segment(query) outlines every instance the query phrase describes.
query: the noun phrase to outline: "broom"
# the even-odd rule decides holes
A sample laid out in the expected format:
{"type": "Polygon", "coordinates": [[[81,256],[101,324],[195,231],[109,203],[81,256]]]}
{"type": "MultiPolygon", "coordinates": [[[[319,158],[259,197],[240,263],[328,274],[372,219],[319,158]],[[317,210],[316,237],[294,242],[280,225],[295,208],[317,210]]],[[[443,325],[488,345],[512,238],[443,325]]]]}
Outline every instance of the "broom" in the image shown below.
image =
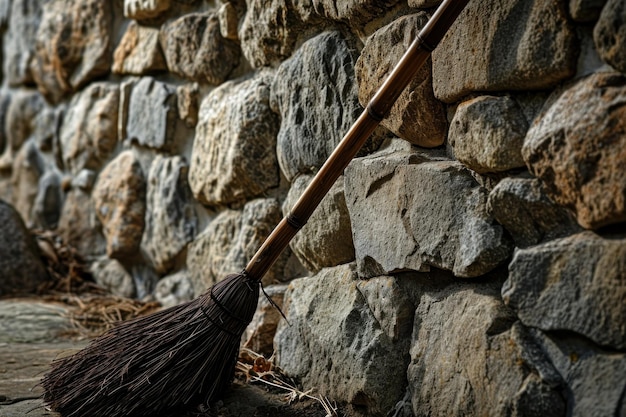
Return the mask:
{"type": "Polygon", "coordinates": [[[71,356],[55,360],[42,380],[44,402],[51,408],[66,417],[161,416],[180,412],[217,398],[232,381],[241,336],[256,311],[261,279],[304,224],[369,136],[389,111],[408,83],[422,66],[469,0],[444,0],[427,24],[420,32],[386,80],[304,192],[291,211],[275,228],[241,273],[227,276],[195,300],[143,317],[121,323],[90,343],[87,347],[71,356]]]}

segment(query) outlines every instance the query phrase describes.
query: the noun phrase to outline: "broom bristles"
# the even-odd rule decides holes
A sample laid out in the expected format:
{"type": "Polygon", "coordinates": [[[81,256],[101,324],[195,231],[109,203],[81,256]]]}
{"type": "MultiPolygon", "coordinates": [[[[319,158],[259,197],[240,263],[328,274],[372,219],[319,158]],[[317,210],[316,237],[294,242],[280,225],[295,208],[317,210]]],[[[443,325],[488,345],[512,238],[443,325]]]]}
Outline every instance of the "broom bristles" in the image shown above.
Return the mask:
{"type": "Polygon", "coordinates": [[[90,416],[149,416],[162,415],[196,407],[215,398],[232,380],[242,333],[250,322],[256,309],[259,293],[259,283],[242,273],[228,276],[201,296],[190,302],[120,324],[93,341],[82,350],[71,356],[54,361],[50,371],[43,377],[44,401],[49,407],[67,417],[90,416]]]}

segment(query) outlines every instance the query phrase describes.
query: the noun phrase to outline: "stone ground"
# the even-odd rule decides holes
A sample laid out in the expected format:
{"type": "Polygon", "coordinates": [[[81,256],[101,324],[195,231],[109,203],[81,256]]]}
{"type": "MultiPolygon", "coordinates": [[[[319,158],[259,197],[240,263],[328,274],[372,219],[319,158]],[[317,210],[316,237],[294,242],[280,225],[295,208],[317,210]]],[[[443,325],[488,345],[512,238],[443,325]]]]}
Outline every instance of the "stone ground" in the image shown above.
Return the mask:
{"type": "MultiPolygon", "coordinates": [[[[6,300],[0,300],[0,417],[35,417],[52,416],[59,417],[59,414],[46,409],[41,399],[42,389],[38,384],[53,359],[69,354],[86,345],[86,341],[77,341],[69,337],[70,324],[66,317],[67,307],[57,303],[46,303],[36,300],[6,300]]],[[[229,393],[210,410],[202,414],[193,413],[193,417],[285,417],[289,416],[302,417],[323,417],[327,415],[320,403],[314,400],[308,399],[289,404],[286,398],[286,392],[263,385],[251,384],[235,381],[229,393]]],[[[356,417],[355,411],[345,407],[338,410],[338,416],[356,417]]],[[[181,417],[191,417],[191,415],[181,413],[181,417]]]]}

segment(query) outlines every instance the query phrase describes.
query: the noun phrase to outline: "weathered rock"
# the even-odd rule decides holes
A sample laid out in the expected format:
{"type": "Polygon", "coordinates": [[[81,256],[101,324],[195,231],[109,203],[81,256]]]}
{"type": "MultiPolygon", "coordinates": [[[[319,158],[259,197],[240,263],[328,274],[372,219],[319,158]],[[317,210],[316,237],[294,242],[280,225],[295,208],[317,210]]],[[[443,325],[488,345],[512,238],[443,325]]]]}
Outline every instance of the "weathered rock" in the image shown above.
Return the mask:
{"type": "Polygon", "coordinates": [[[405,270],[428,271],[430,266],[452,271],[458,277],[471,277],[483,275],[505,260],[510,254],[512,246],[502,229],[486,212],[487,191],[476,182],[471,173],[458,162],[431,158],[426,155],[411,151],[376,155],[353,161],[345,171],[345,197],[351,220],[357,265],[360,276],[369,277],[405,270]]]}
{"type": "Polygon", "coordinates": [[[497,285],[456,284],[438,291],[428,292],[423,295],[417,308],[411,350],[411,363],[408,368],[409,388],[411,392],[414,415],[453,416],[479,415],[495,417],[505,415],[524,417],[565,416],[566,405],[561,396],[562,382],[558,374],[530,338],[525,328],[518,323],[513,324],[515,317],[502,303],[498,295],[497,285]]]}
{"type": "Polygon", "coordinates": [[[36,92],[27,90],[18,90],[4,96],[3,106],[6,111],[3,118],[6,141],[4,151],[0,159],[0,170],[10,171],[14,165],[16,154],[25,142],[33,136],[37,125],[36,120],[38,114],[43,111],[44,106],[42,96],[36,92]]]}
{"type": "Polygon", "coordinates": [[[502,289],[502,297],[516,312],[521,321],[526,325],[544,330],[568,330],[581,334],[599,344],[622,350],[626,349],[626,311],[623,306],[626,295],[626,236],[603,238],[591,232],[584,232],[572,236],[525,249],[517,250],[509,267],[509,278],[502,289]]]}
{"type": "Polygon", "coordinates": [[[124,0],[124,16],[130,19],[141,20],[152,19],[159,16],[170,8],[171,0],[124,0]]]}
{"type": "Polygon", "coordinates": [[[128,115],[126,127],[126,138],[132,141],[136,141],[141,145],[165,151],[170,150],[174,144],[174,132],[176,127],[177,113],[177,97],[175,87],[158,81],[150,77],[143,77],[137,84],[132,87],[128,104],[128,115]]]}
{"type": "Polygon", "coordinates": [[[166,308],[186,302],[191,301],[194,297],[193,287],[190,276],[185,269],[174,274],[166,276],[158,281],[154,293],[156,300],[165,308],[166,308]]]}
{"type": "Polygon", "coordinates": [[[274,66],[291,55],[294,50],[297,39],[301,34],[313,25],[319,24],[319,17],[314,13],[313,5],[309,2],[286,0],[246,0],[247,10],[239,31],[239,36],[241,43],[241,49],[245,57],[255,69],[267,66],[274,66]]]}
{"type": "Polygon", "coordinates": [[[0,295],[15,293],[21,294],[34,292],[38,286],[49,278],[45,267],[42,262],[37,245],[33,237],[29,232],[18,212],[9,204],[0,199],[0,295]]]}
{"type": "Polygon", "coordinates": [[[62,304],[48,303],[26,300],[9,300],[0,301],[0,343],[42,343],[58,341],[59,336],[72,328],[69,317],[69,309],[62,304]]]}
{"type": "Polygon", "coordinates": [[[10,16],[8,20],[8,29],[4,37],[3,63],[4,75],[9,85],[14,86],[18,86],[21,84],[31,84],[33,80],[30,66],[31,62],[34,58],[37,33],[42,14],[42,7],[50,0],[12,0],[10,16]]]}
{"type": "Polygon", "coordinates": [[[213,91],[202,102],[193,146],[189,179],[195,198],[207,206],[220,206],[238,203],[250,199],[278,186],[279,182],[279,175],[275,152],[278,123],[269,106],[269,91],[270,73],[259,73],[255,77],[226,83],[213,91]]]}
{"type": "Polygon", "coordinates": [[[41,154],[32,140],[29,140],[19,151],[15,157],[13,164],[11,180],[12,197],[11,201],[15,208],[21,215],[28,228],[33,225],[31,215],[35,200],[39,190],[39,181],[46,168],[41,154]]]}
{"type": "MultiPolygon", "coordinates": [[[[443,104],[435,99],[432,87],[432,74],[430,60],[410,82],[391,109],[389,114],[381,124],[398,136],[416,145],[427,147],[434,147],[443,144],[446,135],[447,121],[443,104]]],[[[401,17],[380,29],[368,38],[356,64],[355,70],[358,87],[358,94],[361,105],[365,107],[414,39],[419,31],[428,22],[428,16],[424,11],[413,15],[401,17]]]]}
{"type": "Polygon", "coordinates": [[[221,33],[219,19],[216,13],[202,14],[188,14],[163,26],[161,30],[161,43],[169,70],[175,74],[194,81],[218,85],[225,81],[234,68],[238,65],[241,51],[237,42],[223,37],[221,33]]]}
{"type": "Polygon", "coordinates": [[[112,22],[112,3],[105,0],[50,0],[43,7],[43,16],[37,32],[35,47],[35,55],[31,65],[31,71],[40,91],[51,101],[58,102],[68,93],[75,91],[90,81],[109,72],[111,64],[112,22]]]}
{"type": "MultiPolygon", "coordinates": [[[[309,270],[315,273],[325,267],[330,267],[353,261],[355,258],[350,219],[346,205],[343,187],[343,178],[340,178],[334,185],[311,216],[306,224],[290,242],[291,249],[303,265],[309,270]]],[[[297,177],[292,184],[283,206],[283,214],[287,215],[292,207],[311,181],[311,176],[303,175],[297,177]]]]}
{"type": "Polygon", "coordinates": [[[316,387],[321,394],[331,395],[335,400],[346,401],[366,409],[369,415],[385,415],[404,394],[404,379],[396,376],[405,374],[408,363],[408,338],[393,340],[381,326],[364,297],[357,287],[357,277],[352,265],[323,269],[317,276],[293,280],[290,284],[285,296],[284,306],[290,325],[280,321],[275,340],[278,365],[289,375],[298,378],[304,386],[316,387]]]}
{"type": "Polygon", "coordinates": [[[174,263],[176,258],[194,238],[197,230],[197,219],[187,179],[188,167],[187,162],[181,156],[167,157],[157,156],[152,163],[148,178],[146,216],[146,220],[141,247],[150,260],[157,273],[163,274],[170,270],[174,263]]]}
{"type": "Polygon", "coordinates": [[[199,102],[199,87],[197,83],[190,84],[187,84],[177,87],[177,102],[179,119],[184,121],[187,126],[188,127],[192,128],[196,126],[198,122],[199,102]]]}
{"type": "Polygon", "coordinates": [[[59,221],[58,232],[64,243],[75,248],[80,256],[89,261],[100,258],[106,253],[106,240],[102,233],[102,226],[97,216],[93,201],[87,192],[78,187],[73,187],[66,195],[66,197],[59,221]]]}
{"type": "Polygon", "coordinates": [[[112,71],[118,74],[126,74],[143,75],[167,69],[164,56],[159,41],[159,30],[151,27],[141,26],[133,20],[129,25],[114,53],[112,71]]]}
{"type": "MultiPolygon", "coordinates": [[[[11,94],[6,92],[0,92],[0,154],[4,153],[5,147],[8,143],[7,134],[7,116],[10,104],[11,98],[11,94]]],[[[2,168],[0,165],[0,171],[2,168]]]]}
{"type": "Polygon", "coordinates": [[[609,0],[603,8],[598,21],[594,29],[594,42],[597,50],[603,60],[622,73],[626,73],[626,6],[623,1],[617,0],[609,0]]]}
{"type": "Polygon", "coordinates": [[[152,266],[144,262],[141,263],[137,262],[127,264],[128,271],[131,275],[134,283],[136,294],[136,298],[143,299],[153,300],[155,289],[159,280],[159,275],[152,266]]]}
{"type": "Polygon", "coordinates": [[[505,178],[499,182],[491,192],[487,204],[487,208],[489,212],[511,235],[517,247],[524,248],[535,245],[541,242],[573,234],[582,230],[574,218],[570,211],[552,202],[546,195],[538,179],[522,178],[505,178]]]}
{"type": "Polygon", "coordinates": [[[575,75],[577,53],[576,36],[568,19],[564,2],[530,2],[523,0],[504,0],[496,3],[478,2],[470,3],[452,27],[449,33],[433,53],[433,86],[436,97],[445,102],[453,102],[475,91],[537,90],[550,88],[575,75]],[[473,59],[466,59],[469,50],[473,59]]]}
{"type": "Polygon", "coordinates": [[[47,153],[55,160],[55,164],[59,165],[60,158],[59,139],[60,128],[66,109],[66,105],[59,105],[55,107],[43,106],[40,110],[35,118],[34,124],[33,137],[39,149],[43,152],[47,153]]]}
{"type": "Polygon", "coordinates": [[[118,86],[111,83],[100,82],[92,84],[79,94],[73,97],[60,129],[60,142],[63,160],[67,169],[75,175],[83,169],[98,170],[110,156],[117,144],[117,125],[119,94],[118,86]]]}
{"type": "Polygon", "coordinates": [[[550,359],[566,383],[566,388],[563,392],[570,407],[567,414],[573,417],[586,417],[621,416],[625,415],[626,383],[623,377],[626,373],[626,353],[604,350],[584,339],[562,334],[557,337],[546,334],[536,330],[532,330],[533,336],[550,359]]]}
{"type": "Polygon", "coordinates": [[[363,110],[358,103],[356,84],[354,80],[354,69],[358,54],[354,41],[346,38],[339,32],[324,32],[303,44],[293,56],[281,64],[275,76],[271,91],[271,105],[273,110],[281,116],[281,123],[277,141],[278,160],[283,173],[290,181],[300,173],[311,173],[322,165],[363,110]]]}
{"type": "Polygon", "coordinates": [[[98,217],[103,225],[103,232],[107,240],[107,255],[112,258],[122,258],[130,256],[136,253],[140,244],[145,224],[144,220],[146,212],[146,181],[140,163],[130,149],[120,154],[104,168],[98,177],[98,181],[93,192],[93,199],[98,217]]]}
{"type": "Polygon", "coordinates": [[[331,0],[313,0],[312,2],[316,12],[325,17],[333,20],[344,21],[352,26],[357,27],[362,26],[377,17],[396,4],[399,0],[346,0],[339,2],[331,0]]]}
{"type": "Polygon", "coordinates": [[[71,186],[78,188],[87,193],[91,192],[96,181],[96,174],[94,171],[87,169],[82,169],[76,176],[71,179],[71,186]]]}
{"type": "MultiPolygon", "coordinates": [[[[258,306],[252,321],[244,333],[242,339],[243,341],[242,346],[255,352],[269,357],[273,355],[274,351],[273,340],[279,323],[283,318],[276,307],[270,303],[266,296],[261,295],[259,299],[258,306]]],[[[272,285],[265,288],[265,292],[275,304],[278,308],[282,309],[284,295],[287,289],[287,285],[272,285]]]]}
{"type": "Polygon", "coordinates": [[[508,96],[500,97],[482,96],[464,102],[459,105],[452,120],[448,139],[454,150],[455,158],[473,170],[480,173],[507,171],[511,169],[526,166],[520,152],[529,126],[521,108],[514,99],[508,96]]]}
{"type": "MultiPolygon", "coordinates": [[[[195,296],[199,295],[212,285],[230,274],[239,272],[243,269],[266,238],[281,219],[280,207],[277,201],[273,199],[258,199],[247,203],[241,211],[233,210],[223,210],[209,225],[189,246],[187,256],[187,266],[193,282],[195,296]]],[[[263,284],[268,285],[278,282],[283,282],[293,277],[287,273],[287,262],[291,252],[287,249],[263,278],[263,284]]]]}
{"type": "Polygon", "coordinates": [[[531,127],[527,135],[522,151],[529,170],[543,182],[549,197],[558,203],[574,210],[578,221],[584,228],[595,228],[626,221],[626,177],[624,173],[624,161],[626,157],[626,77],[616,73],[597,73],[579,81],[565,90],[554,93],[546,108],[531,127]]]}
{"type": "Polygon", "coordinates": [[[231,2],[227,2],[221,5],[218,11],[218,15],[220,30],[222,37],[227,39],[238,40],[238,29],[239,19],[237,11],[235,6],[231,2]]]}
{"type": "Polygon", "coordinates": [[[592,22],[597,20],[601,12],[604,5],[606,4],[607,0],[569,0],[569,9],[570,15],[575,22],[592,22]]]}
{"type": "Polygon", "coordinates": [[[436,6],[441,3],[441,0],[408,0],[408,3],[409,7],[420,8],[428,8],[436,6]]]}
{"type": "Polygon", "coordinates": [[[44,173],[39,180],[37,194],[33,202],[31,217],[33,224],[40,228],[49,229],[55,229],[59,220],[64,199],[63,192],[61,188],[61,176],[57,171],[49,170],[44,173]]]}
{"type": "Polygon", "coordinates": [[[117,260],[104,257],[90,264],[89,271],[93,276],[96,283],[113,294],[122,297],[133,298],[136,294],[133,278],[117,260]]]}

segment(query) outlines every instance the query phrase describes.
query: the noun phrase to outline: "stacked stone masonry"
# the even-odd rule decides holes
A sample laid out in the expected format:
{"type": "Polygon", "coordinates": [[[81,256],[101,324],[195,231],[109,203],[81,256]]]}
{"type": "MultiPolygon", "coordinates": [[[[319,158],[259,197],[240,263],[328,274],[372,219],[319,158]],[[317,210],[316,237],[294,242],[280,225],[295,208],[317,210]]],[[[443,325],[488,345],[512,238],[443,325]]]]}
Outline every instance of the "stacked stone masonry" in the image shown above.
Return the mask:
{"type": "MultiPolygon", "coordinates": [[[[364,416],[626,416],[626,6],[623,0],[470,0],[468,7],[307,224],[263,280],[270,295],[282,305],[290,325],[263,300],[243,342],[269,356],[274,350],[279,367],[306,387],[348,404],[364,416]]],[[[0,296],[16,288],[30,292],[47,277],[27,228],[52,230],[86,259],[96,281],[118,295],[160,300],[166,306],[190,300],[227,274],[239,271],[306,187],[440,1],[410,0],[0,0],[1,73],[0,121],[0,246],[11,256],[0,259],[0,296]]]]}

